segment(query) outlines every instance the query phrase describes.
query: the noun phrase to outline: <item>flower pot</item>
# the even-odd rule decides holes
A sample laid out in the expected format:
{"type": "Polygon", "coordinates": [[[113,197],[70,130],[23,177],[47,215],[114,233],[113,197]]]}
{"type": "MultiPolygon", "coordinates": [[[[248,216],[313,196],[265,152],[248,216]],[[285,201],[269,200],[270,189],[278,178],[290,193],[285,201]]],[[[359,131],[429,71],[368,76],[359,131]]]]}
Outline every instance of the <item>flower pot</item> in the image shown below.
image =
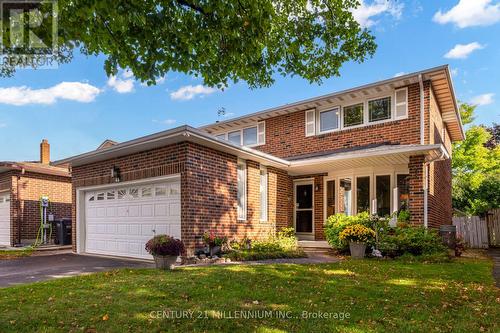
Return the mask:
{"type": "Polygon", "coordinates": [[[220,254],[221,250],[221,246],[213,246],[211,247],[210,248],[210,256],[212,256],[220,254]]]}
{"type": "Polygon", "coordinates": [[[166,270],[168,270],[173,269],[173,265],[174,265],[176,261],[178,256],[169,255],[165,256],[162,256],[154,255],[155,264],[157,269],[166,270]]]}
{"type": "Polygon", "coordinates": [[[358,258],[356,259],[363,258],[364,258],[366,249],[366,243],[362,242],[350,242],[349,244],[351,256],[353,258],[358,258]]]}

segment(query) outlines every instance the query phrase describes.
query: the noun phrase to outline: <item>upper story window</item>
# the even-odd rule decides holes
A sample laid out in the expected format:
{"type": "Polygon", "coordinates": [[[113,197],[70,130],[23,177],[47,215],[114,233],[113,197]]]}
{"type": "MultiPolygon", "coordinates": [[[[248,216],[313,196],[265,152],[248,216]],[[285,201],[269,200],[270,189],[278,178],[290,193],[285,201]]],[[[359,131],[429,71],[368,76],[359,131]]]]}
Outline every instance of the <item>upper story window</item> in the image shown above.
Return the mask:
{"type": "Polygon", "coordinates": [[[363,103],[347,106],[343,108],[343,123],[344,127],[349,127],[353,126],[362,125],[364,122],[364,108],[363,103]]]}
{"type": "Polygon", "coordinates": [[[319,125],[320,133],[328,132],[339,128],[339,108],[335,108],[331,110],[321,111],[319,114],[319,125]]]}
{"type": "Polygon", "coordinates": [[[393,94],[385,96],[351,102],[324,110],[313,109],[305,111],[305,136],[312,136],[339,130],[348,129],[354,127],[368,126],[374,123],[393,121],[408,118],[408,91],[407,87],[393,90],[393,94]]]}
{"type": "Polygon", "coordinates": [[[369,122],[373,122],[377,121],[386,120],[391,118],[391,97],[383,97],[385,98],[376,99],[368,101],[369,122]]]}
{"type": "Polygon", "coordinates": [[[265,144],[265,122],[259,122],[257,125],[244,128],[224,133],[220,133],[215,136],[221,140],[226,140],[232,143],[243,146],[247,146],[251,147],[265,144]]]}

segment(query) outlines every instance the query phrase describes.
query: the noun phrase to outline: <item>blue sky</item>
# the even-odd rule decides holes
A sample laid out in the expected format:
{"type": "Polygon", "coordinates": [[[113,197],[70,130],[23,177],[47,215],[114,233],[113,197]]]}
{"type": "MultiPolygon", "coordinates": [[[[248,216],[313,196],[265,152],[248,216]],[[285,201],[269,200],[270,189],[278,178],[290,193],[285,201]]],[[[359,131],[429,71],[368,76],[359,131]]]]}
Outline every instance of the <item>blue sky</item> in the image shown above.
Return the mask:
{"type": "Polygon", "coordinates": [[[207,88],[200,80],[176,73],[169,73],[161,84],[153,87],[146,87],[135,81],[124,71],[110,81],[103,69],[103,57],[86,57],[77,54],[73,62],[54,69],[18,71],[13,78],[0,78],[0,160],[38,160],[38,145],[42,138],[47,138],[51,144],[53,160],[95,149],[105,139],[124,141],[184,124],[197,126],[217,121],[217,109],[224,107],[230,117],[241,115],[395,76],[399,73],[407,73],[447,63],[451,65],[456,93],[459,100],[478,103],[476,123],[500,122],[500,86],[497,81],[500,76],[500,2],[495,0],[400,1],[364,0],[354,15],[360,23],[373,31],[379,48],[374,57],[362,64],[348,63],[342,68],[341,77],[325,80],[322,85],[310,84],[301,78],[277,77],[273,87],[252,90],[244,83],[233,84],[223,91],[207,88]]]}

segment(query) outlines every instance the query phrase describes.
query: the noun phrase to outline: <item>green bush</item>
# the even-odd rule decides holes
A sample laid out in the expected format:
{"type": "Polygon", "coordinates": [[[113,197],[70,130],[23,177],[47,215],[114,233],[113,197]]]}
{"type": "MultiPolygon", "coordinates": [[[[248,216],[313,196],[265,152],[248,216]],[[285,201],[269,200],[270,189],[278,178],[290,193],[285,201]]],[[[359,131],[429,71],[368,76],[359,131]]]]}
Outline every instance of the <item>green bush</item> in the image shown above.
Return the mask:
{"type": "Polygon", "coordinates": [[[264,259],[291,258],[304,257],[305,255],[303,251],[298,248],[298,244],[294,229],[292,228],[283,228],[275,234],[271,234],[267,239],[251,241],[245,240],[239,242],[235,241],[230,243],[232,249],[226,256],[234,260],[259,260],[264,259]]]}
{"type": "Polygon", "coordinates": [[[416,256],[440,253],[446,253],[447,249],[443,244],[436,230],[430,229],[426,229],[423,227],[410,226],[406,227],[397,227],[390,231],[380,235],[380,240],[378,247],[382,254],[391,257],[396,257],[404,254],[408,254],[416,256]]]}
{"type": "Polygon", "coordinates": [[[342,252],[347,251],[348,247],[348,243],[343,241],[339,237],[341,232],[346,228],[353,225],[360,224],[366,227],[371,227],[372,222],[368,213],[364,212],[353,216],[347,216],[343,214],[339,213],[331,216],[327,219],[325,226],[325,235],[326,239],[333,249],[342,252]]]}

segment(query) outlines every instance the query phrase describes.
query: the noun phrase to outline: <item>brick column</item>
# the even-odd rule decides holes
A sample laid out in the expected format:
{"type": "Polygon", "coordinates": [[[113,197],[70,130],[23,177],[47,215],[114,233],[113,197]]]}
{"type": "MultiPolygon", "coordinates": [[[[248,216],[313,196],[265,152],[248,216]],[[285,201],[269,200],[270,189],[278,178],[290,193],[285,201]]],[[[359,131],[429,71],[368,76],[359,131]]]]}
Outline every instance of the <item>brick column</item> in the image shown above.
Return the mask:
{"type": "Polygon", "coordinates": [[[409,197],[410,223],[417,225],[424,225],[424,192],[423,188],[424,172],[424,167],[425,157],[422,155],[418,155],[416,156],[410,156],[409,161],[409,197]]]}

